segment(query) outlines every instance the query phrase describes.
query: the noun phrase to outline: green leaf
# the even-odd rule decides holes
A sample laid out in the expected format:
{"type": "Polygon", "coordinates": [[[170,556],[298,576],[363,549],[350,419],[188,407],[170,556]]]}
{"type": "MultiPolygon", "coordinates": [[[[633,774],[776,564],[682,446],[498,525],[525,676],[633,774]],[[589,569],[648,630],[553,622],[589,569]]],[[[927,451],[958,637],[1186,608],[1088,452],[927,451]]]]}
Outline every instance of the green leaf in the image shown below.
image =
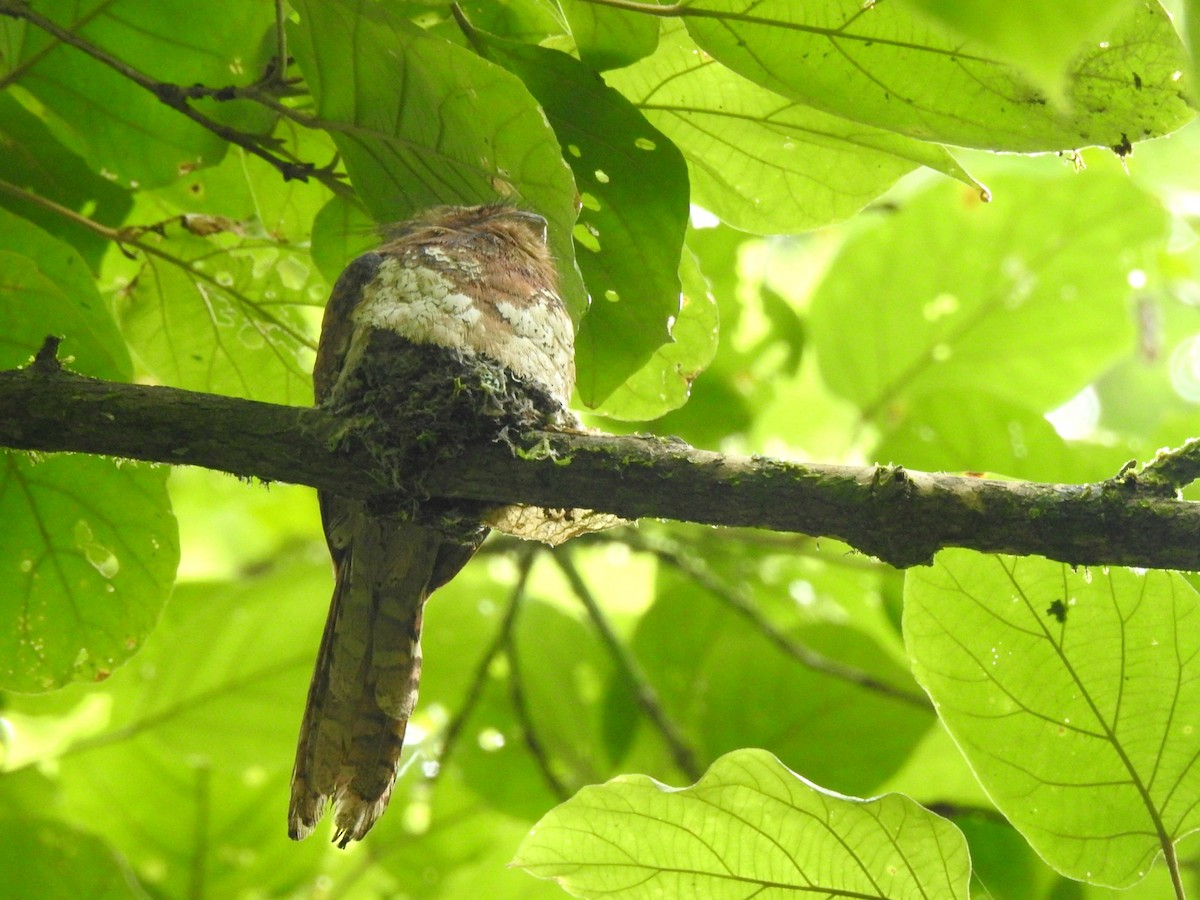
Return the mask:
{"type": "Polygon", "coordinates": [[[941,717],[996,805],[1052,866],[1072,878],[1113,887],[1128,887],[1141,879],[1159,854],[1199,826],[1200,772],[1194,764],[1200,751],[1199,633],[1194,626],[1200,607],[1196,592],[1176,573],[1109,568],[1078,571],[1043,559],[983,556],[964,551],[940,553],[934,567],[912,569],[906,584],[904,630],[915,673],[937,705],[941,717]]]}
{"type": "Polygon", "coordinates": [[[369,0],[296,1],[301,22],[289,29],[291,44],[315,98],[321,123],[337,143],[358,194],[379,222],[393,221],[432,205],[510,200],[536,209],[551,222],[551,244],[560,266],[563,297],[577,320],[587,304],[583,288],[573,264],[574,186],[553,133],[533,98],[517,78],[470,52],[429,35],[369,0]]]}
{"type": "Polygon", "coordinates": [[[954,826],[897,793],[866,801],[831,793],[794,774],[764,750],[741,750],[718,759],[694,787],[673,789],[642,775],[621,776],[603,785],[588,787],[546,815],[522,843],[513,862],[536,876],[555,879],[575,896],[621,898],[685,897],[730,898],[795,895],[848,896],[867,898],[966,898],[970,868],[965,840],[954,826]]]}
{"type": "MultiPolygon", "coordinates": [[[[803,775],[836,790],[855,795],[872,791],[893,774],[931,725],[932,717],[910,677],[873,636],[849,622],[844,608],[822,604],[800,619],[775,627],[799,646],[868,673],[896,692],[888,695],[863,688],[843,678],[810,669],[780,647],[721,598],[666,570],[656,585],[654,604],[639,622],[630,646],[666,710],[692,743],[701,764],[745,745],[766,747],[803,775]]],[[[758,571],[731,570],[725,579],[729,591],[756,590],[766,599],[775,599],[791,585],[765,586],[758,571]]],[[[624,743],[631,741],[635,712],[622,697],[622,705],[610,706],[607,728],[624,743]]]]}
{"type": "Polygon", "coordinates": [[[631,376],[593,412],[626,421],[645,421],[657,418],[688,403],[692,382],[712,362],[718,347],[718,308],[693,253],[686,249],[681,264],[681,279],[684,290],[679,316],[671,330],[673,340],[659,348],[647,363],[631,376]]]}
{"type": "Polygon", "coordinates": [[[706,279],[708,290],[716,301],[721,338],[712,362],[691,386],[687,403],[683,407],[660,418],[653,427],[657,432],[678,435],[696,446],[715,446],[731,435],[744,431],[752,420],[752,411],[760,408],[764,399],[756,379],[747,383],[745,376],[757,355],[754,348],[733,340],[747,308],[739,294],[739,256],[750,237],[725,225],[715,227],[689,230],[686,240],[687,252],[696,259],[706,279]]]}
{"type": "Polygon", "coordinates": [[[946,27],[949,32],[971,40],[979,47],[988,49],[998,58],[1013,64],[1057,102],[1061,102],[1069,65],[1088,41],[1098,42],[1118,15],[1133,6],[1128,0],[1060,0],[1054,3],[1046,3],[1039,0],[978,0],[972,3],[959,3],[952,0],[900,0],[907,5],[946,27]]]}
{"type": "Polygon", "coordinates": [[[12,368],[27,363],[48,334],[66,338],[60,352],[65,357],[71,357],[70,368],[85,375],[127,381],[133,372],[126,345],[97,289],[86,263],[71,246],[62,242],[26,220],[0,208],[0,231],[6,239],[0,254],[0,320],[0,368],[12,368]]]}
{"type": "Polygon", "coordinates": [[[629,65],[653,52],[658,41],[659,23],[654,17],[623,10],[594,5],[580,0],[560,0],[561,9],[567,20],[582,62],[596,70],[612,69],[629,65]]]}
{"type": "Polygon", "coordinates": [[[312,260],[326,281],[331,284],[335,283],[342,270],[357,256],[368,251],[380,243],[373,222],[360,205],[348,198],[332,197],[318,212],[312,224],[312,260]]]}
{"type": "MultiPolygon", "coordinates": [[[[53,771],[61,792],[54,810],[69,821],[101,823],[105,837],[123,855],[156,897],[181,897],[203,884],[205,896],[232,897],[255,891],[271,896],[289,896],[316,874],[318,859],[337,850],[319,840],[297,845],[286,836],[286,799],[297,731],[331,585],[327,561],[298,562],[285,556],[266,575],[180,586],[141,654],[102,685],[73,686],[67,693],[81,706],[98,710],[100,721],[35,762],[53,771]]],[[[28,739],[13,709],[21,712],[31,724],[45,717],[45,698],[9,698],[16,722],[15,756],[28,739]]]]}
{"type": "Polygon", "coordinates": [[[1078,178],[1001,180],[991,205],[949,184],[927,191],[848,241],[814,296],[810,324],[822,374],[830,388],[859,405],[865,418],[887,421],[915,397],[951,385],[960,390],[981,390],[1040,414],[1068,400],[1132,345],[1133,335],[1129,304],[1128,272],[1145,264],[1146,248],[1162,237],[1167,222],[1159,204],[1118,175],[1089,174],[1078,178]]]}
{"type": "Polygon", "coordinates": [[[631,67],[605,75],[609,82],[633,101],[645,116],[679,146],[688,161],[695,201],[737,228],[762,233],[794,232],[815,228],[849,217],[919,165],[929,166],[983,190],[944,148],[849,121],[785,99],[740,76],[699,51],[681,26],[665,28],[657,53],[631,67]]]}
{"type": "Polygon", "coordinates": [[[4,873],[4,889],[12,897],[36,897],[42,900],[73,900],[85,897],[91,900],[148,900],[149,896],[139,885],[125,862],[101,839],[49,819],[0,818],[0,868],[4,873]]]}
{"type": "Polygon", "coordinates": [[[908,467],[930,471],[983,471],[1036,481],[1069,482],[1085,480],[1078,457],[1044,417],[1020,405],[977,390],[965,391],[948,388],[943,391],[914,397],[899,421],[895,421],[874,451],[874,458],[880,462],[894,462],[908,467]]]}
{"type": "Polygon", "coordinates": [[[1158,3],[1130,3],[1107,31],[1104,40],[1081,48],[1067,76],[1065,109],[1056,106],[1015,68],[989,55],[987,48],[949,36],[914,16],[909,8],[892,2],[863,6],[859,0],[817,0],[802,4],[782,0],[699,0],[688,5],[687,27],[698,44],[720,62],[765,87],[837,115],[925,140],[989,149],[1028,152],[1077,149],[1086,146],[1119,146],[1172,132],[1194,117],[1182,74],[1188,70],[1187,56],[1168,16],[1158,3]]]}
{"type": "MultiPolygon", "coordinates": [[[[458,5],[473,27],[495,34],[533,44],[564,34],[563,16],[557,4],[539,0],[506,0],[502,4],[491,0],[464,0],[458,5]]],[[[429,3],[416,0],[408,5],[416,7],[425,6],[422,11],[427,19],[430,7],[446,9],[446,5],[439,2],[429,3]]],[[[452,20],[452,16],[446,15],[451,21],[449,26],[461,36],[461,30],[452,20]]]]}
{"type": "Polygon", "coordinates": [[[155,252],[146,254],[139,274],[123,293],[120,324],[138,361],[158,381],[178,387],[293,405],[309,405],[313,401],[310,380],[313,341],[307,335],[308,325],[298,307],[312,305],[327,292],[307,256],[285,247],[227,246],[215,240],[171,233],[167,238],[148,234],[143,239],[155,252]]]}
{"type": "MultiPolygon", "coordinates": [[[[76,48],[62,44],[31,25],[24,28],[6,76],[35,96],[50,111],[49,125],[67,145],[78,150],[94,169],[130,187],[164,185],[194,168],[219,162],[227,147],[225,140],[159,101],[155,95],[76,48]]],[[[153,0],[92,0],[71,4],[68,16],[63,4],[43,1],[35,5],[42,14],[155,80],[183,85],[202,84],[212,87],[251,83],[261,74],[271,43],[261,40],[272,21],[268,7],[257,4],[222,4],[218,15],[209,6],[164,4],[153,0]]],[[[258,130],[269,126],[271,114],[243,103],[238,110],[207,101],[196,106],[212,118],[258,130]]]]}
{"type": "MultiPolygon", "coordinates": [[[[427,900],[564,900],[561,888],[551,883],[531,881],[524,873],[509,865],[514,850],[537,818],[518,818],[500,813],[479,802],[479,797],[444,772],[432,793],[422,784],[407,809],[408,828],[394,810],[383,817],[368,840],[385,849],[373,857],[380,889],[371,895],[363,892],[362,859],[353,859],[351,866],[342,866],[343,878],[334,877],[326,893],[331,897],[375,896],[401,890],[409,897],[427,900]]],[[[330,879],[326,876],[317,890],[323,889],[330,879]]]]}
{"type": "MultiPolygon", "coordinates": [[[[91,171],[81,158],[58,141],[43,121],[20,105],[11,92],[0,93],[0,144],[6,151],[0,155],[0,178],[75,211],[81,211],[86,207],[92,217],[101,222],[120,222],[132,206],[129,193],[91,171]]],[[[106,239],[85,230],[33,202],[21,199],[7,193],[0,193],[1,205],[76,247],[92,269],[97,269],[109,243],[106,239]]]]}
{"type": "Polygon", "coordinates": [[[484,53],[520,76],[543,108],[563,147],[579,188],[582,208],[573,234],[581,250],[576,259],[593,300],[576,337],[577,386],[584,403],[593,407],[601,403],[671,338],[670,326],[680,309],[679,263],[688,216],[688,180],[683,157],[670,141],[642,117],[623,96],[602,83],[591,70],[564,53],[476,35],[484,53]]]}
{"type": "Polygon", "coordinates": [[[153,628],[170,591],[179,556],[176,527],[165,489],[167,470],[131,464],[122,465],[101,457],[55,455],[37,464],[25,455],[10,453],[0,457],[0,556],[0,687],[25,692],[46,691],[73,681],[104,679],[136,651],[153,628]]]}
{"type": "Polygon", "coordinates": [[[1192,61],[1191,73],[1193,80],[1200,78],[1200,66],[1198,62],[1200,58],[1200,2],[1196,0],[1184,0],[1185,33],[1192,61]]]}
{"type": "MultiPolygon", "coordinates": [[[[601,697],[614,672],[611,659],[590,627],[545,601],[526,601],[519,612],[511,653],[499,668],[506,676],[503,680],[489,679],[490,695],[472,718],[453,760],[462,768],[461,781],[494,809],[532,821],[557,799],[539,766],[544,765],[558,782],[569,790],[601,780],[612,772],[601,738],[601,697]],[[514,716],[512,691],[519,689],[525,709],[525,719],[514,716]],[[531,756],[527,739],[535,742],[543,754],[541,764],[531,756]]],[[[427,655],[427,666],[454,667],[455,658],[442,653],[436,659],[427,655]]]]}

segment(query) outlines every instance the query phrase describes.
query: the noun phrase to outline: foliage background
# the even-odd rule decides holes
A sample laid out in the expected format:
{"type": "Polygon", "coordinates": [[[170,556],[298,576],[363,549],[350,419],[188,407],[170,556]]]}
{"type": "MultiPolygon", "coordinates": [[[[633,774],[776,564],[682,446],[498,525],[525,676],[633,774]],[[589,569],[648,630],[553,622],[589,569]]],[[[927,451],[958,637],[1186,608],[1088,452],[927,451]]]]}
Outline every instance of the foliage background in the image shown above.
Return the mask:
{"type": "MultiPolygon", "coordinates": [[[[432,203],[515,198],[548,216],[579,333],[580,403],[607,430],[651,430],[726,451],[1081,483],[1200,433],[1200,294],[1196,288],[1200,133],[1193,124],[1122,159],[1109,147],[1178,130],[1192,115],[1179,97],[1192,67],[1169,21],[1146,2],[977,4],[974,13],[930,0],[880,4],[884,38],[908,30],[882,69],[898,79],[892,104],[827,58],[819,86],[797,60],[838,42],[783,30],[749,33],[750,58],[718,19],[663,20],[575,1],[462,4],[458,22],[442,4],[297,0],[287,8],[292,84],[257,81],[278,49],[273,4],[77,0],[31,6],[159,83],[240,87],[236,101],[197,96],[191,106],[278,159],[322,166],[317,178],[285,181],[271,161],[178,114],[147,90],[25,20],[0,17],[0,363],[23,365],[46,333],[62,333],[78,371],[286,403],[311,403],[308,375],[323,299],[344,262],[373,242],[370,226],[432,203]],[[995,63],[949,72],[941,49],[966,41],[995,63]]],[[[897,789],[947,815],[967,836],[979,897],[1102,897],[1114,892],[1061,877],[996,810],[915,683],[900,626],[905,576],[830,541],[649,523],[550,553],[495,542],[428,607],[421,706],[410,730],[412,754],[389,812],[364,844],[342,853],[319,840],[289,844],[283,817],[295,734],[332,582],[311,490],[245,484],[212,472],[5,454],[0,472],[0,833],[0,867],[12,896],[298,896],[561,897],[560,887],[506,866],[535,821],[580,788],[628,771],[684,786],[728,750],[761,746],[818,786],[862,798],[897,789]],[[867,689],[812,655],[873,677],[867,689]]],[[[1161,864],[1126,897],[1167,897],[1171,882],[1161,864]]],[[[818,25],[853,13],[833,0],[807,6],[818,25]]]]}

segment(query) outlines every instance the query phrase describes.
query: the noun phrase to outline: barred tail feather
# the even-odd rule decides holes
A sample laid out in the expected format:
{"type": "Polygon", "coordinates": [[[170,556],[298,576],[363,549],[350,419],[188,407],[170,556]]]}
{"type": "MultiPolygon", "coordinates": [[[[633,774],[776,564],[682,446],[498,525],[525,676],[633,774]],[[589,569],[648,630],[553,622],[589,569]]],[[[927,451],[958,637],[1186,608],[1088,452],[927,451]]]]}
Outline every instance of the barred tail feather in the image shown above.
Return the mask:
{"type": "Polygon", "coordinates": [[[407,724],[416,703],[421,668],[420,635],[422,612],[441,539],[431,530],[355,512],[349,517],[350,538],[337,554],[336,583],[306,707],[293,774],[288,833],[297,841],[311,833],[331,800],[334,807],[335,841],[341,846],[364,837],[386,807],[393,788],[407,724]]]}

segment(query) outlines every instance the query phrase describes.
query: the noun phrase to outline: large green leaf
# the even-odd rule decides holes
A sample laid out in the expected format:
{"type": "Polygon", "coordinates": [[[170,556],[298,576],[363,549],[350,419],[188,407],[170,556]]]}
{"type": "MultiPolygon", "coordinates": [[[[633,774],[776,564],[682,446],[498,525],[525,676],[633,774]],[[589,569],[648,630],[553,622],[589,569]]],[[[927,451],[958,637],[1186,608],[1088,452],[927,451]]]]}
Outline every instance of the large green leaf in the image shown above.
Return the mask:
{"type": "Polygon", "coordinates": [[[372,221],[360,204],[352,199],[334,196],[317,213],[312,225],[312,243],[311,252],[313,263],[329,283],[334,283],[345,266],[357,256],[368,251],[380,243],[372,221]]]}
{"type": "Polygon", "coordinates": [[[968,183],[975,184],[944,148],[843,119],[788,100],[738,75],[699,51],[682,27],[667,27],[656,53],[631,67],[606,74],[607,81],[630,98],[653,124],[674,140],[689,162],[695,200],[738,228],[765,233],[790,232],[815,228],[850,216],[918,165],[927,165],[968,183]]]}
{"type": "Polygon", "coordinates": [[[305,255],[285,247],[234,245],[171,230],[166,237],[147,235],[144,239],[157,253],[146,254],[133,283],[124,290],[120,310],[121,326],[139,363],[157,380],[176,387],[304,406],[312,402],[310,379],[312,340],[307,335],[308,325],[298,307],[311,305],[324,295],[326,288],[305,255]]]}
{"type": "Polygon", "coordinates": [[[935,188],[904,204],[872,229],[865,228],[848,241],[813,298],[810,325],[824,378],[832,389],[859,405],[866,417],[885,421],[903,411],[910,398],[951,385],[960,390],[979,389],[1041,414],[1072,397],[1133,343],[1133,324],[1128,305],[1130,271],[1146,264],[1145,248],[1163,235],[1167,220],[1159,204],[1119,175],[1093,174],[1059,179],[997,180],[994,202],[987,204],[951,184],[935,188]]]}
{"type": "Polygon", "coordinates": [[[95,457],[56,455],[40,462],[11,452],[0,457],[0,562],[0,687],[25,692],[47,691],[73,681],[103,679],[137,650],[154,627],[171,588],[179,555],[176,527],[165,490],[167,471],[95,457]]]}
{"type": "Polygon", "coordinates": [[[0,229],[5,241],[0,256],[0,368],[12,368],[27,362],[48,334],[63,337],[62,355],[71,357],[70,368],[83,374],[128,381],[132,370],[126,347],[84,261],[70,245],[58,240],[25,219],[0,208],[0,229]]]}
{"type": "MultiPolygon", "coordinates": [[[[228,146],[225,140],[157,100],[153,94],[74,47],[67,46],[29,24],[21,30],[0,86],[15,82],[38,98],[50,114],[49,124],[66,144],[78,150],[93,168],[129,187],[162,185],[197,167],[218,162],[228,146]]],[[[271,44],[262,39],[272,20],[269,8],[263,4],[221,3],[218,10],[209,5],[166,4],[153,0],[78,0],[69,4],[45,1],[34,4],[39,12],[153,79],[182,85],[203,84],[216,88],[253,82],[261,73],[271,44]]],[[[273,115],[247,104],[213,104],[198,104],[208,116],[256,130],[268,127],[273,115]]]]}
{"type": "Polygon", "coordinates": [[[478,36],[483,53],[520,76],[542,106],[560,141],[581,192],[582,207],[575,230],[578,264],[593,299],[576,338],[577,387],[585,404],[594,407],[604,400],[672,338],[671,327],[680,310],[680,283],[677,273],[688,216],[688,178],[680,151],[621,95],[603,84],[589,68],[561,52],[478,36]]]}
{"type": "Polygon", "coordinates": [[[287,783],[309,675],[314,660],[329,586],[328,566],[323,562],[298,563],[285,558],[266,576],[181,586],[139,657],[102,685],[76,686],[62,694],[91,715],[63,715],[60,728],[68,740],[30,757],[41,721],[51,720],[41,698],[10,698],[8,713],[15,723],[14,756],[52,769],[60,791],[54,812],[70,823],[95,823],[156,897],[181,897],[202,887],[207,896],[238,896],[253,890],[275,896],[297,891],[303,879],[314,876],[318,860],[330,851],[321,840],[295,846],[286,836],[287,783]]]}
{"type": "MultiPolygon", "coordinates": [[[[103,678],[132,654],[150,632],[169,593],[178,557],[177,532],[165,489],[166,470],[118,465],[111,460],[80,456],[54,456],[40,463],[25,454],[7,453],[0,460],[0,600],[0,686],[23,691],[44,691],[72,681],[103,678]]],[[[61,353],[73,369],[89,375],[124,380],[132,374],[127,350],[83,260],[69,247],[14,214],[0,209],[0,221],[10,249],[0,251],[0,335],[0,368],[26,363],[48,333],[65,337],[61,353]]]]}
{"type": "Polygon", "coordinates": [[[617,898],[702,897],[718,900],[725,898],[808,896],[904,899],[966,898],[970,868],[965,839],[954,826],[897,793],[864,801],[828,792],[796,775],[765,750],[740,750],[718,759],[696,785],[680,790],[642,776],[622,776],[603,785],[588,787],[543,817],[521,845],[513,863],[539,877],[555,879],[575,896],[617,898]]]}
{"type": "Polygon", "coordinates": [[[1083,482],[1096,473],[1083,471],[1084,464],[1043,416],[1011,401],[975,390],[966,391],[949,388],[943,391],[914,397],[899,421],[895,421],[874,450],[874,459],[885,463],[892,462],[927,471],[983,471],[1032,480],[1051,482],[1083,482]]]}
{"type": "Polygon", "coordinates": [[[393,221],[431,205],[509,200],[534,208],[551,222],[551,244],[559,262],[564,297],[577,320],[586,306],[586,297],[573,263],[574,186],[555,137],[536,102],[517,78],[470,52],[432,36],[368,0],[296,1],[301,22],[290,29],[293,49],[313,93],[322,126],[334,136],[358,194],[378,221],[393,221]]]}
{"type": "Polygon", "coordinates": [[[612,418],[630,421],[644,421],[658,418],[665,413],[679,408],[688,402],[692,383],[712,362],[718,347],[718,308],[693,253],[686,248],[680,266],[683,295],[678,317],[672,328],[672,341],[660,347],[645,365],[632,375],[594,411],[612,418]]]}
{"type": "Polygon", "coordinates": [[[100,838],[71,828],[51,819],[0,818],[0,867],[4,872],[4,890],[12,897],[38,898],[42,900],[73,900],[85,897],[91,900],[148,900],[149,895],[140,888],[124,861],[100,838]]]}
{"type": "Polygon", "coordinates": [[[904,4],[922,12],[935,21],[942,23],[950,32],[972,40],[978,47],[991,49],[999,59],[1012,63],[1051,96],[1060,102],[1069,64],[1073,61],[1086,41],[1103,39],[1106,29],[1114,19],[1132,5],[1130,0],[1060,0],[1051,4],[1038,0],[978,0],[971,3],[960,3],[955,0],[899,0],[904,4]]]}
{"type": "Polygon", "coordinates": [[[569,26],[581,59],[587,65],[598,70],[616,68],[628,65],[653,52],[658,41],[659,23],[655,18],[634,12],[605,7],[589,3],[584,0],[561,0],[560,6],[569,26]]]}
{"type": "Polygon", "coordinates": [[[1189,69],[1186,54],[1167,14],[1157,2],[1130,3],[1101,41],[1082,46],[1067,77],[1065,110],[1054,104],[1012,66],[988,56],[987,49],[943,33],[897,3],[862,4],[859,0],[821,0],[800,4],[787,0],[699,0],[688,5],[687,28],[700,46],[718,60],[761,85],[831,113],[921,139],[988,149],[1027,152],[1074,149],[1085,146],[1120,146],[1174,131],[1193,117],[1183,75],[1189,69]]]}
{"type": "Polygon", "coordinates": [[[1194,726],[1200,713],[1200,633],[1195,626],[1200,597],[1178,574],[1105,568],[1079,571],[1038,558],[995,557],[951,550],[940,555],[933,567],[911,570],[906,587],[904,629],[915,673],[937,705],[939,713],[996,805],[1049,863],[1069,877],[1121,888],[1139,881],[1160,853],[1171,853],[1173,843],[1200,827],[1200,731],[1194,726]]]}
{"type": "MultiPolygon", "coordinates": [[[[91,171],[82,159],[57,140],[43,121],[18,103],[11,92],[0,93],[0,145],[5,149],[0,155],[0,178],[75,211],[81,211],[86,207],[92,217],[102,222],[113,223],[121,221],[131,205],[130,193],[91,171]]],[[[81,229],[77,225],[31,201],[19,198],[7,193],[0,193],[0,204],[75,246],[93,269],[98,269],[100,260],[110,244],[106,239],[81,229]]]]}
{"type": "MultiPolygon", "coordinates": [[[[866,689],[840,677],[806,667],[717,596],[667,570],[659,576],[654,604],[639,622],[630,646],[667,712],[691,744],[700,765],[746,745],[765,747],[808,778],[848,794],[870,793],[894,772],[933,722],[907,672],[864,630],[847,621],[846,611],[836,605],[813,604],[803,608],[804,615],[775,627],[799,646],[869,674],[893,690],[892,695],[866,689]]],[[[634,739],[636,712],[623,695],[610,704],[606,725],[619,752],[634,739]]],[[[769,597],[785,594],[791,585],[762,586],[760,574],[744,571],[735,592],[753,586],[769,597]]]]}

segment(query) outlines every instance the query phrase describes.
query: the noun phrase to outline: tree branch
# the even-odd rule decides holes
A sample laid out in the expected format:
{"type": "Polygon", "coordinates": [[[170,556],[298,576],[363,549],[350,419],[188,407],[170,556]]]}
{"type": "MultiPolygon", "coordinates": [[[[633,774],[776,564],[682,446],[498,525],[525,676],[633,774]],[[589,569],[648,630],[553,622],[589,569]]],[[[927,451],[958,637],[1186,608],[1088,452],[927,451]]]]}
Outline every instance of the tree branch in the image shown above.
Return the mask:
{"type": "MultiPolygon", "coordinates": [[[[943,546],[1046,557],[1074,564],[1104,564],[1200,570],[1200,504],[1178,500],[1158,483],[1144,484],[1131,471],[1097,484],[1072,485],[1013,482],[910,471],[896,466],[864,467],[795,464],[759,457],[723,456],[665,438],[538,431],[521,437],[517,455],[503,442],[475,447],[420,474],[420,489],[431,496],[564,507],[587,507],[627,518],[658,517],[725,526],[746,526],[835,538],[899,567],[927,563],[943,546]]],[[[406,486],[389,484],[368,449],[353,439],[353,425],[324,409],[289,407],[169,388],[111,383],[56,370],[43,364],[0,373],[0,446],[26,450],[81,452],[216,469],[244,477],[299,483],[360,498],[400,494],[406,486]]]]}

